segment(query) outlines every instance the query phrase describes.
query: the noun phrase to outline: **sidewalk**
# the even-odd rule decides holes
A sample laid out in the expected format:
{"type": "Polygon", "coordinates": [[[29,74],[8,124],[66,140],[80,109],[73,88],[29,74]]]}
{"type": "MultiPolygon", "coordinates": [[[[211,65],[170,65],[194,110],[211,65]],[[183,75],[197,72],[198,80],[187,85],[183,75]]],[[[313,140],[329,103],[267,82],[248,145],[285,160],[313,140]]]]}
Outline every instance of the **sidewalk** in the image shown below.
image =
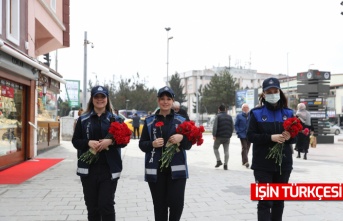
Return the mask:
{"type": "MultiPolygon", "coordinates": [[[[250,183],[254,183],[253,171],[241,166],[240,142],[235,133],[231,139],[228,171],[224,171],[223,167],[213,168],[216,162],[212,148],[213,142],[211,134],[204,134],[205,140],[203,146],[194,146],[188,151],[189,177],[187,182],[184,211],[182,217],[183,221],[205,221],[222,220],[239,221],[243,220],[250,221],[257,219],[256,209],[257,201],[250,201],[250,183]]],[[[81,183],[76,173],[76,152],[70,141],[62,141],[60,146],[39,155],[40,158],[64,158],[63,161],[20,185],[0,185],[0,221],[33,221],[64,220],[87,221],[87,213],[84,203],[81,183]]],[[[154,221],[152,201],[148,185],[144,180],[144,154],[138,147],[138,140],[131,140],[130,144],[122,150],[123,164],[123,170],[116,193],[116,205],[117,221],[154,221]]],[[[310,148],[307,160],[294,158],[294,169],[291,175],[290,182],[299,183],[320,183],[324,182],[337,183],[342,182],[343,178],[342,174],[343,168],[343,142],[337,142],[338,138],[343,139],[343,135],[335,136],[335,144],[318,144],[316,148],[310,148]]],[[[284,221],[306,220],[310,221],[325,220],[343,220],[343,201],[286,201],[284,215],[284,221]]],[[[251,150],[248,157],[251,163],[251,150]]],[[[221,146],[221,156],[223,159],[223,150],[221,146]]]]}

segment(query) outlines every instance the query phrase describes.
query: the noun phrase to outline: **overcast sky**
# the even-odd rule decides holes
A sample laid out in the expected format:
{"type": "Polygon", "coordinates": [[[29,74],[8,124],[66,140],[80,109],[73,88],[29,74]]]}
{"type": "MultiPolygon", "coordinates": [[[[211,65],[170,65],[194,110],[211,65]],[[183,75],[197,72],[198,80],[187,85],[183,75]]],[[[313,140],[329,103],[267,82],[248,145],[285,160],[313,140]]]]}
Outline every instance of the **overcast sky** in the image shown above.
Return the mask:
{"type": "Polygon", "coordinates": [[[148,87],[160,88],[165,85],[162,78],[167,76],[167,32],[164,27],[170,27],[169,36],[174,37],[169,42],[169,77],[176,72],[183,72],[193,70],[200,70],[217,66],[240,66],[253,69],[260,73],[284,74],[295,75],[310,68],[334,73],[343,73],[343,21],[341,0],[290,0],[286,1],[274,0],[177,0],[170,1],[160,0],[127,0],[123,1],[113,0],[71,0],[70,5],[70,35],[71,43],[70,48],[58,50],[58,72],[62,74],[65,79],[83,80],[84,54],[84,32],[87,31],[87,39],[94,43],[94,48],[87,46],[88,64],[88,77],[95,81],[96,74],[102,84],[105,80],[113,80],[117,81],[121,78],[130,78],[139,73],[140,79],[145,81],[148,87]]]}

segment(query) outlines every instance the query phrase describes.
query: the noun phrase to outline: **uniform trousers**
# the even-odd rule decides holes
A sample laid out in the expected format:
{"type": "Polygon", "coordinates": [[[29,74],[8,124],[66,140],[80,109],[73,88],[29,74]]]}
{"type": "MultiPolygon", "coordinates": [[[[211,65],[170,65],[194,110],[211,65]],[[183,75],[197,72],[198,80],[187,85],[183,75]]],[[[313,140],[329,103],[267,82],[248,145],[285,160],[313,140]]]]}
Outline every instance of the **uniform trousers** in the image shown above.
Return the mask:
{"type": "Polygon", "coordinates": [[[172,179],[170,170],[161,172],[159,167],[158,169],[157,178],[157,182],[148,182],[149,186],[153,200],[154,208],[155,221],[168,221],[168,207],[169,209],[169,221],[179,221],[183,212],[186,181],[186,179],[172,179]]]}
{"type": "MultiPolygon", "coordinates": [[[[258,218],[258,221],[282,221],[282,217],[284,206],[284,201],[282,200],[277,200],[271,201],[265,200],[261,200],[259,201],[258,202],[257,208],[258,210],[257,214],[258,218]]],[[[254,170],[254,174],[256,183],[288,183],[291,172],[292,171],[282,171],[281,175],[280,176],[280,171],[278,170],[274,172],[262,171],[254,170]]]]}
{"type": "Polygon", "coordinates": [[[107,164],[93,164],[89,170],[89,175],[85,177],[81,177],[85,202],[87,208],[89,221],[115,221],[115,212],[114,203],[115,194],[117,186],[118,179],[112,179],[111,173],[107,164]]]}

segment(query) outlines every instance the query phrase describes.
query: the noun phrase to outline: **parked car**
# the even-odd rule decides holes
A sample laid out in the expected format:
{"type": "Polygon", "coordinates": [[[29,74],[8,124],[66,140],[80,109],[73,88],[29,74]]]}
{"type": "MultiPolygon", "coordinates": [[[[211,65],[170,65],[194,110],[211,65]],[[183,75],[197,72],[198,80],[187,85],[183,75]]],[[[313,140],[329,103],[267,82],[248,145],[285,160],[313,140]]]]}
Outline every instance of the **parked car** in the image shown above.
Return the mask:
{"type": "MultiPolygon", "coordinates": [[[[330,124],[329,130],[329,134],[333,134],[338,135],[341,133],[341,128],[337,125],[332,125],[330,124]]],[[[326,135],[326,133],[323,134],[326,135]]]]}
{"type": "Polygon", "coordinates": [[[324,127],[323,132],[324,135],[330,134],[334,134],[336,135],[340,134],[342,129],[337,125],[333,125],[333,124],[327,121],[319,121],[318,124],[319,125],[323,127],[324,127]]]}
{"type": "Polygon", "coordinates": [[[141,117],[145,117],[147,116],[147,112],[142,110],[128,110],[122,109],[124,110],[119,110],[118,112],[123,115],[127,118],[132,118],[135,113],[137,113],[137,115],[141,117]]]}
{"type": "MultiPolygon", "coordinates": [[[[134,127],[133,129],[132,122],[133,120],[129,118],[128,118],[123,122],[126,123],[128,127],[131,131],[132,133],[131,137],[133,137],[134,127]]],[[[145,118],[143,116],[140,120],[140,124],[139,131],[140,136],[141,136],[143,127],[144,126],[144,122],[145,118]]]]}

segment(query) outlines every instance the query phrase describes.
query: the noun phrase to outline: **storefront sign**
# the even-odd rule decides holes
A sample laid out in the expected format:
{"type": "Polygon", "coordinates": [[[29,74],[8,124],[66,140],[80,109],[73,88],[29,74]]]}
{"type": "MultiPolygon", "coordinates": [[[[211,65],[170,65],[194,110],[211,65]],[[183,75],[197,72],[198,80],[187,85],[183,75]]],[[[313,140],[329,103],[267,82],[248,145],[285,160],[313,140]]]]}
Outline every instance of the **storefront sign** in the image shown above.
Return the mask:
{"type": "Polygon", "coordinates": [[[12,55],[7,54],[2,51],[0,51],[0,67],[1,67],[17,74],[29,79],[36,80],[38,79],[38,75],[36,70],[31,66],[18,59],[11,56],[12,55]]]}

